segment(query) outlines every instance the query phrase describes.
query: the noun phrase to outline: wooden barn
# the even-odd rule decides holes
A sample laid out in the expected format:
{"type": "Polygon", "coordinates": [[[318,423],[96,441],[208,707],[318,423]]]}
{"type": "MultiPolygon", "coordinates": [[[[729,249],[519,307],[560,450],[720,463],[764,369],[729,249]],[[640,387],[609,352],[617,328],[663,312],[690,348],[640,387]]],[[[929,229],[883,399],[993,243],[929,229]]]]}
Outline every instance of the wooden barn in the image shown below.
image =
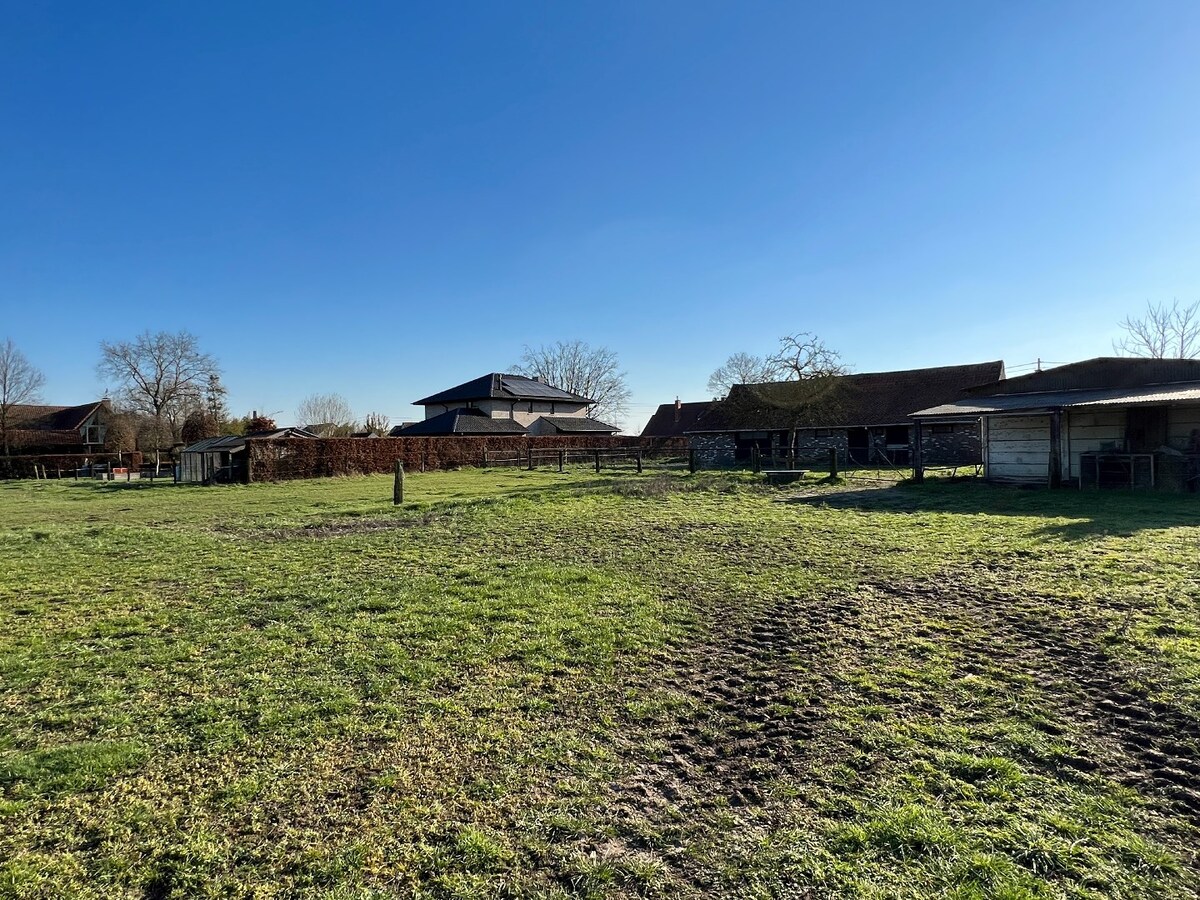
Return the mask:
{"type": "MultiPolygon", "coordinates": [[[[1181,359],[1097,358],[1001,381],[970,391],[964,399],[917,411],[915,417],[923,434],[940,422],[973,414],[981,421],[985,478],[996,482],[1056,486],[1147,488],[1195,491],[1200,483],[1200,360],[1181,359]]],[[[925,459],[914,458],[914,475],[919,478],[925,459]]]]}

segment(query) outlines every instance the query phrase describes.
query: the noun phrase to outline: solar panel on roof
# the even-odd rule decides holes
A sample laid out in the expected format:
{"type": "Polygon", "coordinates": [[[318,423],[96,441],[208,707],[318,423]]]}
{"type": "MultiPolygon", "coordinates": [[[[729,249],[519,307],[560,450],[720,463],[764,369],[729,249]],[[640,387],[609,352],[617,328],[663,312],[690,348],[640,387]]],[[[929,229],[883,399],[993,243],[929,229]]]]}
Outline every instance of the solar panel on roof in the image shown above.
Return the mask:
{"type": "Polygon", "coordinates": [[[506,390],[523,397],[558,399],[571,396],[569,393],[551,385],[530,378],[505,376],[502,380],[503,386],[506,390]]]}

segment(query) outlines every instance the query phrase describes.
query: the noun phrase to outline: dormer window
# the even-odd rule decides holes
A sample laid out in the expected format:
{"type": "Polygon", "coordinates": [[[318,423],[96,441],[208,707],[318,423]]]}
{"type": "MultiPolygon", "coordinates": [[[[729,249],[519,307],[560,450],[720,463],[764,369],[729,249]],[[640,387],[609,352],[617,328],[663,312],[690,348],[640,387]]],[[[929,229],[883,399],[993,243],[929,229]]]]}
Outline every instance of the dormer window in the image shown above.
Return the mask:
{"type": "Polygon", "coordinates": [[[84,444],[98,444],[102,443],[101,432],[100,426],[95,424],[85,425],[81,430],[82,438],[84,444]]]}

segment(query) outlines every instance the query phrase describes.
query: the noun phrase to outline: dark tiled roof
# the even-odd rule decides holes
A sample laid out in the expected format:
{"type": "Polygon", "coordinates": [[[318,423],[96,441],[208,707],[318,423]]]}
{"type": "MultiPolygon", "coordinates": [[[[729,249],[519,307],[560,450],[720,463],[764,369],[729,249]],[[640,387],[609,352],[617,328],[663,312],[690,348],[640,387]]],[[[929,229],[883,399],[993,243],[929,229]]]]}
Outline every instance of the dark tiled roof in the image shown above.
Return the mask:
{"type": "Polygon", "coordinates": [[[37,431],[76,431],[99,407],[108,405],[107,399],[75,406],[56,406],[19,404],[10,407],[10,420],[13,425],[24,430],[37,431]]]}
{"type": "Polygon", "coordinates": [[[1009,394],[1097,389],[1136,388],[1150,385],[1200,381],[1200,359],[1157,359],[1118,357],[1100,357],[1011,378],[998,383],[984,385],[970,392],[974,394],[1009,394]]]}
{"type": "Polygon", "coordinates": [[[674,403],[660,405],[643,430],[640,436],[657,438],[683,436],[686,432],[702,428],[702,420],[714,405],[713,401],[683,403],[679,404],[678,414],[674,403]]]}
{"type": "Polygon", "coordinates": [[[491,418],[476,410],[458,408],[399,429],[393,429],[391,436],[407,437],[412,436],[511,434],[523,434],[527,433],[524,427],[512,419],[501,419],[491,418]]]}
{"type": "Polygon", "coordinates": [[[522,375],[490,373],[428,397],[415,401],[414,405],[429,405],[455,403],[488,399],[557,401],[580,403],[592,403],[589,399],[522,375]]]}
{"type": "Polygon", "coordinates": [[[542,416],[541,420],[547,422],[555,427],[557,431],[565,433],[603,433],[612,434],[619,430],[617,426],[610,425],[597,420],[584,417],[558,416],[542,416]]]}
{"type": "Polygon", "coordinates": [[[712,409],[691,431],[715,431],[781,429],[793,427],[868,427],[909,423],[913,411],[955,401],[971,388],[996,382],[1003,377],[1003,362],[996,362],[876,373],[863,373],[757,385],[735,385],[726,400],[714,403],[712,409]]]}

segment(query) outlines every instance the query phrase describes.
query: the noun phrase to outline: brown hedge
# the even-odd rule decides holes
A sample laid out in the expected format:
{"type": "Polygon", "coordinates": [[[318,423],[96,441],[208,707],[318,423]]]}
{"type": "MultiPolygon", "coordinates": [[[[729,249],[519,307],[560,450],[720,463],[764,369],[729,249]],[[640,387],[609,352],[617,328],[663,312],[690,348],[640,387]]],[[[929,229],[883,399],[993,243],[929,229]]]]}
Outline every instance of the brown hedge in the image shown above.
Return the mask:
{"type": "MultiPolygon", "coordinates": [[[[686,439],[655,439],[619,436],[516,436],[440,437],[281,439],[260,438],[247,440],[248,466],[247,481],[273,481],[392,472],[398,459],[408,472],[483,466],[485,452],[514,458],[518,452],[524,457],[530,449],[537,451],[609,449],[641,449],[648,455],[686,453],[686,439]]],[[[540,463],[547,466],[551,460],[545,459],[540,463]]]]}

